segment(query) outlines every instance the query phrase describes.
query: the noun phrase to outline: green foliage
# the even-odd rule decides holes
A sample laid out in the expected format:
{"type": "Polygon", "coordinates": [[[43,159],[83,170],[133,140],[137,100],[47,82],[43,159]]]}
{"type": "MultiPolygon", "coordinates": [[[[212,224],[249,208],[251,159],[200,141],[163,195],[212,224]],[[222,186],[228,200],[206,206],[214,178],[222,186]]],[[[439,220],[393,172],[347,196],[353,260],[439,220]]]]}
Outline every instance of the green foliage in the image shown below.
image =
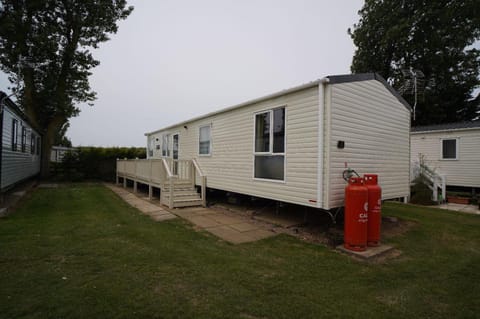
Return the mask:
{"type": "MultiPolygon", "coordinates": [[[[404,82],[401,70],[411,68],[421,70],[425,75],[426,87],[417,104],[416,120],[414,125],[434,124],[475,119],[476,111],[480,109],[480,94],[475,99],[471,96],[480,83],[480,51],[472,46],[480,37],[480,6],[478,0],[452,1],[448,0],[428,1],[366,0],[363,8],[359,11],[360,19],[353,29],[348,31],[357,47],[351,67],[352,73],[376,72],[392,82],[394,87],[399,88],[404,82]]],[[[411,94],[404,96],[412,106],[415,97],[411,94]]]]}
{"type": "Polygon", "coordinates": [[[73,147],[72,146],[71,140],[66,136],[66,133],[69,127],[70,127],[70,123],[68,122],[66,122],[55,134],[55,135],[53,144],[56,146],[73,147]]]}
{"type": "Polygon", "coordinates": [[[414,224],[408,232],[391,236],[383,241],[402,253],[399,257],[380,264],[359,262],[324,246],[308,244],[287,234],[248,244],[231,245],[207,233],[196,230],[180,219],[164,222],[155,222],[118,198],[114,193],[103,187],[75,185],[71,187],[38,190],[14,213],[0,220],[0,297],[0,313],[2,318],[300,318],[477,318],[480,311],[480,273],[478,269],[480,258],[479,216],[422,207],[389,203],[382,206],[382,213],[414,224]]]}
{"type": "Polygon", "coordinates": [[[116,177],[116,160],[119,158],[146,158],[146,148],[129,147],[131,148],[121,147],[78,147],[75,152],[67,153],[61,163],[57,164],[56,173],[54,178],[61,180],[68,181],[97,180],[110,182],[114,182],[116,177]]]}
{"type": "MultiPolygon", "coordinates": [[[[91,89],[88,78],[91,74],[91,69],[98,65],[99,61],[94,59],[91,50],[109,39],[109,35],[118,31],[117,21],[128,17],[134,8],[128,7],[125,0],[105,0],[85,1],[63,0],[1,0],[0,13],[0,69],[8,75],[21,106],[32,122],[46,132],[43,137],[44,163],[48,163],[48,157],[55,133],[67,122],[70,117],[78,115],[79,110],[76,104],[80,102],[93,102],[96,93],[91,89]]],[[[41,168],[43,172],[49,166],[41,168]]]]}
{"type": "Polygon", "coordinates": [[[413,181],[413,185],[411,188],[411,197],[410,202],[414,204],[425,205],[432,205],[437,204],[431,199],[432,197],[432,191],[427,185],[428,182],[426,181],[424,176],[420,175],[413,181]]]}

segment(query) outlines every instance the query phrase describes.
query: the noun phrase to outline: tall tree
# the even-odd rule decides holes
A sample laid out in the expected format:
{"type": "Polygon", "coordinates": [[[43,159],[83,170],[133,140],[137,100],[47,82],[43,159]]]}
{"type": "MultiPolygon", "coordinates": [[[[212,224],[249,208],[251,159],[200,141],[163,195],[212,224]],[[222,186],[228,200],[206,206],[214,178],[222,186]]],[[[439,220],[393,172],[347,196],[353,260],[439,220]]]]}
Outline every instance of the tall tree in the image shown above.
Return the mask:
{"type": "MultiPolygon", "coordinates": [[[[425,87],[421,89],[417,105],[416,120],[413,125],[435,124],[476,119],[480,110],[480,98],[472,96],[480,84],[480,51],[471,45],[480,39],[480,6],[478,0],[465,0],[461,1],[443,0],[432,1],[426,0],[366,0],[363,8],[359,11],[360,19],[348,32],[357,47],[350,70],[355,73],[368,72],[376,72],[389,79],[395,88],[399,88],[406,82],[401,71],[413,69],[422,71],[425,76],[425,87]]],[[[411,90],[408,90],[404,96],[413,106],[414,98],[411,90]]]]}
{"type": "Polygon", "coordinates": [[[42,176],[48,175],[49,167],[49,153],[56,134],[67,122],[69,118],[79,115],[77,104],[81,102],[93,102],[96,94],[89,85],[89,77],[92,69],[100,63],[92,56],[91,50],[97,48],[100,43],[109,40],[109,34],[117,33],[119,20],[127,18],[134,7],[127,7],[126,0],[0,0],[0,69],[8,74],[10,82],[14,84],[13,89],[24,112],[36,125],[44,130],[42,149],[42,176]]]}

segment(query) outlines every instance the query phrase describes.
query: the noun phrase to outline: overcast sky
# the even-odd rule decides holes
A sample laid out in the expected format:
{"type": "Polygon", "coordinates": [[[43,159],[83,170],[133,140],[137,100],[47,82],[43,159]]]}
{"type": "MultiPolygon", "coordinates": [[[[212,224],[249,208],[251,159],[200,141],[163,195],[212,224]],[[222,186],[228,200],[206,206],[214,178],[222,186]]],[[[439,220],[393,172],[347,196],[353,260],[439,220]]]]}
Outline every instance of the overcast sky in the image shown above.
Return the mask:
{"type": "MultiPolygon", "coordinates": [[[[118,33],[93,53],[102,64],[93,70],[90,80],[91,86],[99,95],[93,106],[81,105],[81,115],[70,120],[71,126],[67,134],[75,146],[146,146],[144,133],[203,114],[320,78],[327,75],[348,73],[354,51],[353,43],[347,33],[348,28],[358,21],[357,11],[363,6],[363,0],[321,1],[317,0],[237,0],[171,1],[127,1],[136,8],[126,20],[121,22],[118,33]]],[[[0,89],[5,90],[9,83],[3,73],[0,77],[0,89]]]]}

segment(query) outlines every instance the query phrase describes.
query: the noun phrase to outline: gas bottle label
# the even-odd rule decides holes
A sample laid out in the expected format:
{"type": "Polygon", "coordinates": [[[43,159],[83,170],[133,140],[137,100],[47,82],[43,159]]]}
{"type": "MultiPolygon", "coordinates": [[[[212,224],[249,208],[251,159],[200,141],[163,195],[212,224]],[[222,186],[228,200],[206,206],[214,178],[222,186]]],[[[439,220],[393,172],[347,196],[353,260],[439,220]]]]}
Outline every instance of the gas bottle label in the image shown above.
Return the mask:
{"type": "Polygon", "coordinates": [[[359,213],[358,217],[359,216],[358,222],[361,223],[367,223],[368,221],[368,213],[359,213]]]}

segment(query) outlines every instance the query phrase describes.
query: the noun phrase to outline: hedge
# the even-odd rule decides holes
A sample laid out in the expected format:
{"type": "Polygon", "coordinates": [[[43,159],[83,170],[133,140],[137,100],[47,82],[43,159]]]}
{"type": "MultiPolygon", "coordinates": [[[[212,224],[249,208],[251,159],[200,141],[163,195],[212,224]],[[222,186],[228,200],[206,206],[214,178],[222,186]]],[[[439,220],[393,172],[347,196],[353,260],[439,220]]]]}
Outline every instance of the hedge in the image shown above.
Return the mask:
{"type": "Polygon", "coordinates": [[[116,162],[117,158],[146,158],[146,152],[145,148],[133,147],[128,148],[124,147],[77,147],[75,151],[66,154],[62,163],[54,164],[52,162],[53,174],[54,179],[69,181],[96,180],[111,182],[115,182],[116,172],[116,162]]]}

